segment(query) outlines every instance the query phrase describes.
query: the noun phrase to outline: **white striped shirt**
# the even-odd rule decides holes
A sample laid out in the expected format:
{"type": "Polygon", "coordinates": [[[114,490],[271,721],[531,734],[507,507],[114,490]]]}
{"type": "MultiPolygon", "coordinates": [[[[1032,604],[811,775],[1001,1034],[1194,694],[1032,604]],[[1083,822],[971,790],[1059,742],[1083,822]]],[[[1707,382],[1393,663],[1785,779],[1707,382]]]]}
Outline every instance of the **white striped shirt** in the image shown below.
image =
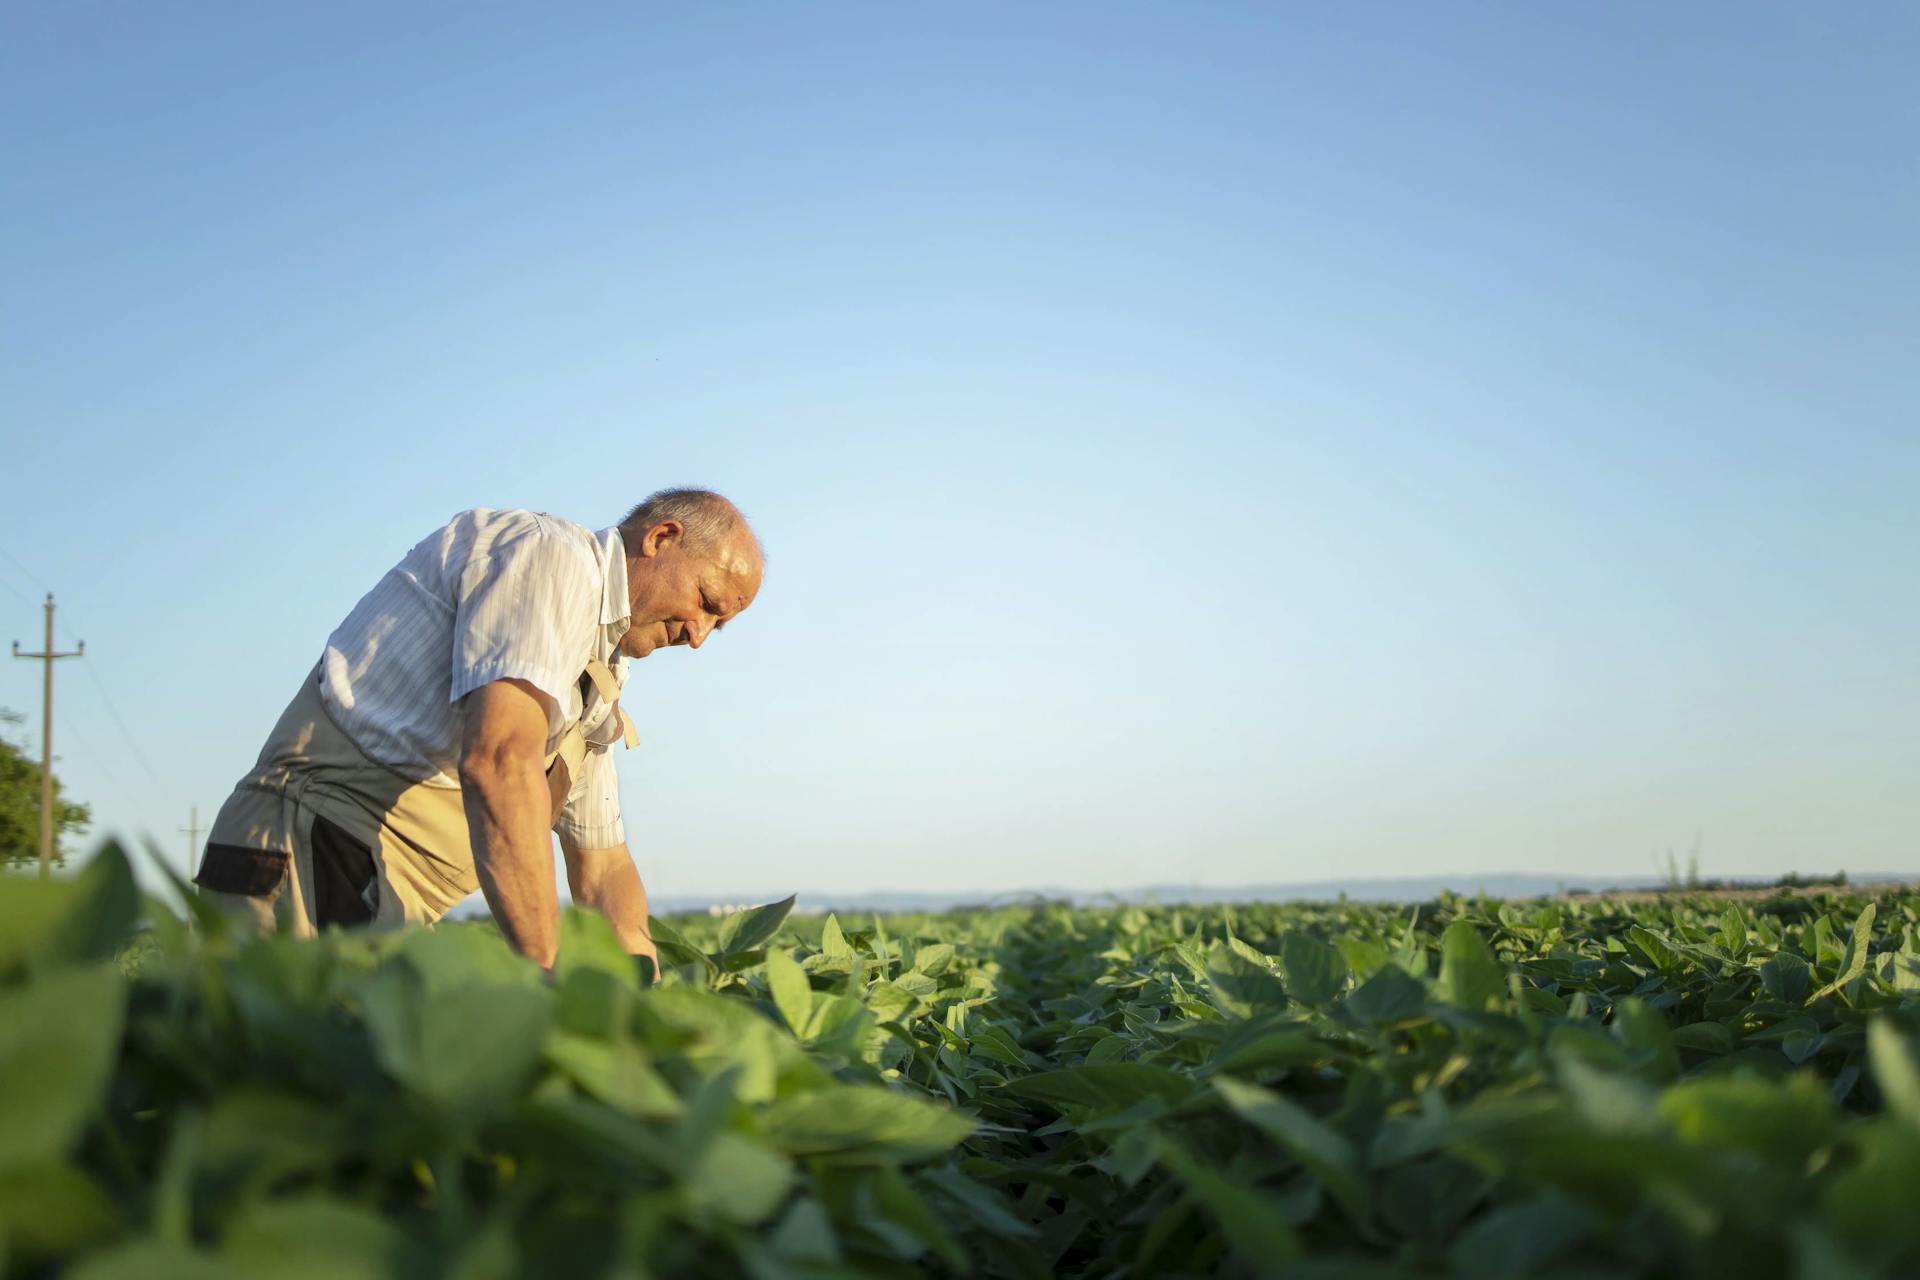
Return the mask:
{"type": "Polygon", "coordinates": [[[624,545],[617,528],[598,532],[547,514],[518,510],[464,510],[420,542],[364,596],[329,638],[322,663],[321,699],[337,724],[370,758],[426,785],[456,787],[463,732],[461,698],[484,684],[503,678],[525,679],[550,697],[548,753],[572,724],[581,724],[589,750],[553,829],[580,848],[601,848],[625,843],[616,774],[608,745],[621,740],[621,726],[598,695],[583,696],[579,680],[590,657],[604,661],[624,688],[629,666],[616,644],[631,625],[624,545]]]}

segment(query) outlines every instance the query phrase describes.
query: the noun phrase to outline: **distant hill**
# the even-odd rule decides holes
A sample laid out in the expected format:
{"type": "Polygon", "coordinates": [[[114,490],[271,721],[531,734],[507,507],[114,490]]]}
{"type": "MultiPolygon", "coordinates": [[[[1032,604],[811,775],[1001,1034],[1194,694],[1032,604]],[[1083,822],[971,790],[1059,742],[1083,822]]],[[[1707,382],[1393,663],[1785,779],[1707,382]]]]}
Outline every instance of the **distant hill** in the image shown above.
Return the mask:
{"type": "MultiPolygon", "coordinates": [[[[1517,872],[1494,872],[1283,882],[1236,886],[1152,885],[1105,892],[1042,887],[1020,892],[916,891],[877,891],[861,893],[798,892],[797,911],[869,913],[940,911],[962,906],[997,905],[1036,899],[1061,900],[1084,906],[1118,902],[1174,904],[1319,901],[1417,902],[1431,900],[1444,891],[1504,898],[1525,898],[1554,895],[1574,890],[1617,890],[1661,887],[1658,876],[1572,876],[1517,872]]],[[[654,898],[653,909],[665,913],[749,905],[785,896],[785,891],[760,897],[742,896],[718,900],[709,896],[683,895],[654,898]]],[[[1853,883],[1915,880],[1919,875],[1882,872],[1847,873],[1853,883]]],[[[1764,886],[1774,882],[1775,876],[1723,877],[1726,882],[1764,886]]]]}

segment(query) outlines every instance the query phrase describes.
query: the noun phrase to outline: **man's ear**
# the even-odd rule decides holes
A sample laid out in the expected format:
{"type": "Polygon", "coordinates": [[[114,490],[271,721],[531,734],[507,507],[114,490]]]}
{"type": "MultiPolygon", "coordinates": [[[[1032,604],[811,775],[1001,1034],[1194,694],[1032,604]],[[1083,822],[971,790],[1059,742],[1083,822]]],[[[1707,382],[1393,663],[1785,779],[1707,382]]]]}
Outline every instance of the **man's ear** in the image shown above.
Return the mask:
{"type": "Polygon", "coordinates": [[[684,535],[684,526],[678,520],[665,520],[653,525],[643,534],[640,544],[640,551],[643,556],[652,557],[667,543],[679,543],[684,535]]]}

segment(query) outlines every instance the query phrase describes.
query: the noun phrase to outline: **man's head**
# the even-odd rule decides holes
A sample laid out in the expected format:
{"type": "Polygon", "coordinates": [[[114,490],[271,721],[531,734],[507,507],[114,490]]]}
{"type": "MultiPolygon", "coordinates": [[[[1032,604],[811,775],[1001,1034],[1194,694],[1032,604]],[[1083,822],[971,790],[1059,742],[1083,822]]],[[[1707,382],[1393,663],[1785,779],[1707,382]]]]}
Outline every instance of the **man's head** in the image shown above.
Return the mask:
{"type": "Polygon", "coordinates": [[[685,644],[696,649],[716,630],[751,604],[761,584],[765,560],[757,539],[736,507],[717,493],[692,488],[659,491],[635,507],[619,525],[626,552],[631,627],[618,646],[625,655],[640,659],[660,647],[685,644]]]}

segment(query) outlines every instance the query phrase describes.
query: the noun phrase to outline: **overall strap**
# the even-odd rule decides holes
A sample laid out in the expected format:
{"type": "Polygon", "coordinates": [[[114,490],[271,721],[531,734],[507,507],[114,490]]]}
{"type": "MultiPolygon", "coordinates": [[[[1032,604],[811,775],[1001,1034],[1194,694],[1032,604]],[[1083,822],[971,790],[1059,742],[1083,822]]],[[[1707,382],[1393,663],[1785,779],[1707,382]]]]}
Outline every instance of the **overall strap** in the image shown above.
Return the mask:
{"type": "Polygon", "coordinates": [[[587,750],[584,734],[576,721],[563,733],[554,751],[547,754],[545,761],[546,768],[551,769],[556,760],[564,761],[570,778],[577,778],[587,750]]]}
{"type": "Polygon", "coordinates": [[[620,687],[607,664],[597,658],[589,658],[583,673],[584,677],[591,682],[603,701],[610,705],[610,714],[615,716],[621,728],[624,746],[629,749],[638,744],[638,734],[631,721],[619,704],[620,687]]]}

